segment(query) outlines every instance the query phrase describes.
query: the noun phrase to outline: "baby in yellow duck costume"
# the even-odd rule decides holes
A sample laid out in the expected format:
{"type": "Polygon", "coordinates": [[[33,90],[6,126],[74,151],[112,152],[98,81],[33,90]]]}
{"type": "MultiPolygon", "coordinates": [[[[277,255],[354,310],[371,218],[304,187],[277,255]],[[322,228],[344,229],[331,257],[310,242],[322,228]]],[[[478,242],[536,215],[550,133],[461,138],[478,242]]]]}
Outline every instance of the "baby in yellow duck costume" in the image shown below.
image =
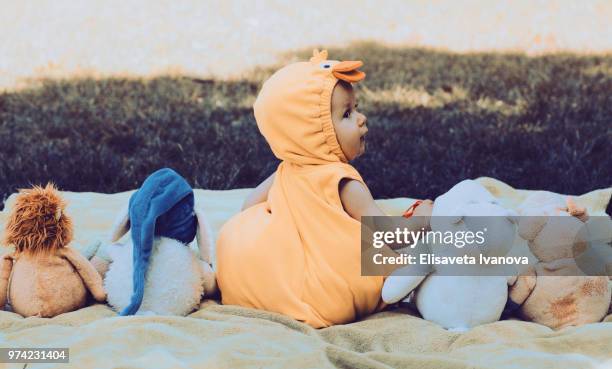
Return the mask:
{"type": "MultiPolygon", "coordinates": [[[[259,185],[244,203],[243,211],[231,218],[221,229],[217,243],[217,278],[224,304],[238,305],[282,313],[317,328],[350,322],[374,312],[385,305],[380,300],[383,276],[361,276],[360,219],[361,215],[384,215],[375,202],[357,170],[347,162],[365,152],[366,117],[358,112],[352,85],[366,77],[359,69],[363,62],[327,60],[327,51],[315,51],[310,61],[293,63],[275,72],[264,84],[254,104],[254,112],[258,127],[278,159],[282,160],[275,173],[259,185]]],[[[418,211],[426,211],[427,206],[420,206],[418,211]]]]}

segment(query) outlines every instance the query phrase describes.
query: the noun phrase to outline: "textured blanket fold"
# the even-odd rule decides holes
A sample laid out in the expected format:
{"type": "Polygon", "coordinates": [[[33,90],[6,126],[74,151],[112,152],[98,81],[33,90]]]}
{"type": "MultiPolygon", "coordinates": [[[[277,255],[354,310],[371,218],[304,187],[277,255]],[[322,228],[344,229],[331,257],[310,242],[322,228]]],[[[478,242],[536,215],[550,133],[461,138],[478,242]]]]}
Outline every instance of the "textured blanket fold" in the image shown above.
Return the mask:
{"type": "MultiPolygon", "coordinates": [[[[25,319],[11,312],[0,311],[0,347],[70,347],[70,364],[44,364],[44,368],[194,368],[201,367],[238,369],[243,368],[404,368],[435,369],[446,368],[603,369],[612,367],[612,315],[608,315],[603,322],[579,327],[570,327],[555,331],[538,324],[516,320],[505,320],[481,326],[462,334],[449,332],[432,323],[422,319],[412,310],[394,309],[372,315],[359,322],[316,330],[285,315],[234,306],[224,306],[212,301],[205,301],[199,310],[187,317],[140,316],[120,317],[106,305],[96,305],[50,319],[32,318],[25,319]]],[[[112,194],[62,192],[68,204],[67,213],[73,217],[75,225],[75,247],[87,252],[91,245],[107,238],[117,210],[124,206],[133,192],[112,194]]],[[[204,207],[215,238],[222,224],[239,211],[243,200],[250,190],[213,191],[194,190],[196,207],[204,207]]],[[[530,192],[515,189],[494,179],[481,177],[480,181],[506,206],[515,209],[530,192]]],[[[612,192],[611,187],[579,196],[576,200],[586,205],[591,215],[603,214],[612,192]]],[[[407,198],[376,201],[387,214],[399,215],[415,200],[407,198]]],[[[0,211],[0,226],[6,222],[8,211],[16,199],[13,194],[6,202],[4,211],[0,211]]],[[[20,368],[24,365],[0,364],[0,368],[20,368]]]]}

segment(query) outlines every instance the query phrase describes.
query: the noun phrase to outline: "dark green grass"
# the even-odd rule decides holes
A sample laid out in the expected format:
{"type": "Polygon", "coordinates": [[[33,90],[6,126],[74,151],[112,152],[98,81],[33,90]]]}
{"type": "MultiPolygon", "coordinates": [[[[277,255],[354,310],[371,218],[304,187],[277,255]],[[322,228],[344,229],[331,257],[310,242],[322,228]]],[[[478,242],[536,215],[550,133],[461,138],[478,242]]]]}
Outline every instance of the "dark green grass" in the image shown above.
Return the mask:
{"type": "MultiPolygon", "coordinates": [[[[612,56],[555,55],[532,58],[517,54],[457,54],[418,49],[390,48],[370,43],[361,43],[342,49],[330,49],[330,56],[336,59],[362,59],[368,78],[360,84],[359,107],[367,115],[370,129],[366,155],[354,163],[376,197],[435,197],[462,179],[489,175],[517,187],[577,194],[612,185],[612,56]]],[[[167,77],[148,80],[122,79],[45,81],[26,90],[0,94],[0,197],[5,197],[21,187],[53,180],[61,189],[76,191],[116,192],[136,188],[149,173],[161,167],[173,167],[197,188],[224,189],[254,186],[275,170],[277,163],[257,129],[250,106],[263,80],[273,71],[273,67],[256,70],[237,81],[195,81],[186,77],[167,77]]],[[[311,52],[303,51],[298,56],[306,59],[311,52]]]]}

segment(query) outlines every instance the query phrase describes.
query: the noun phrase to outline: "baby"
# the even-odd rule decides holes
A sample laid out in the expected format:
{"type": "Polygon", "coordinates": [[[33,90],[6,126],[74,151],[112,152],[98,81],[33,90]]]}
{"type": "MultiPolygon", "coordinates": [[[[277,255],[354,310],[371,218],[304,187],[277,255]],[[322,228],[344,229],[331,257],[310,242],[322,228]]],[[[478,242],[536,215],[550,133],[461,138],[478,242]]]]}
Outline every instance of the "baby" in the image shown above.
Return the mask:
{"type": "MultiPolygon", "coordinates": [[[[274,73],[264,84],[253,107],[258,126],[280,163],[276,172],[260,184],[245,201],[242,211],[227,222],[220,231],[217,246],[217,277],[223,303],[246,306],[285,314],[317,328],[350,322],[376,311],[382,307],[380,297],[383,276],[361,276],[360,221],[361,216],[385,216],[376,204],[368,188],[355,168],[347,163],[365,152],[365,137],[368,131],[366,116],[359,112],[352,84],[362,80],[366,75],[357,69],[363,64],[358,61],[327,61],[327,52],[315,51],[310,61],[291,64],[274,73]]],[[[431,201],[425,201],[416,208],[413,215],[426,215],[431,213],[431,201]]]]}

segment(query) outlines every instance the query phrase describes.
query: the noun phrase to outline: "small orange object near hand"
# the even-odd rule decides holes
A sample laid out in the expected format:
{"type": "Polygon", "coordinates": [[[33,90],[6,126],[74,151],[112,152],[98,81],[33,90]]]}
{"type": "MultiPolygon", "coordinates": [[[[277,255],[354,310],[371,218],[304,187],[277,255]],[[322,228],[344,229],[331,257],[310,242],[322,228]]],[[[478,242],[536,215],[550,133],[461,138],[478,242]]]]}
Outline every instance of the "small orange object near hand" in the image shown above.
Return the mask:
{"type": "Polygon", "coordinates": [[[417,200],[404,212],[402,216],[406,218],[408,218],[414,215],[415,209],[424,201],[422,200],[417,200]]]}

